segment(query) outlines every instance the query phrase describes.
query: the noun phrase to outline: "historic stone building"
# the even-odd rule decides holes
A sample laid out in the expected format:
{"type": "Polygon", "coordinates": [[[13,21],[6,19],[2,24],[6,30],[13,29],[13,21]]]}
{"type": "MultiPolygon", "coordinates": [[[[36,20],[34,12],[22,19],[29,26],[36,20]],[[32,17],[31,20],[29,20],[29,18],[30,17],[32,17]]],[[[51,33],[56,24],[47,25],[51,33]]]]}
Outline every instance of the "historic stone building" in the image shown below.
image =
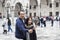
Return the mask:
{"type": "Polygon", "coordinates": [[[41,9],[40,7],[41,11],[41,16],[56,16],[60,15],[60,0],[41,0],[41,9]]]}
{"type": "Polygon", "coordinates": [[[7,16],[13,17],[17,17],[18,15],[17,16],[18,11],[23,10],[27,11],[26,10],[26,8],[28,11],[28,8],[27,8],[29,3],[29,1],[27,0],[0,0],[0,12],[3,18],[4,17],[9,17],[7,16]]]}
{"type": "Polygon", "coordinates": [[[30,17],[31,15],[34,16],[40,16],[38,17],[43,16],[60,16],[60,0],[30,0],[30,12],[29,10],[30,17]]]}
{"type": "Polygon", "coordinates": [[[18,11],[22,10],[26,12],[27,13],[29,5],[28,6],[29,2],[28,0],[0,0],[0,18],[6,18],[10,17],[12,22],[12,25],[14,25],[16,21],[16,17],[18,17],[18,11]]]}
{"type": "Polygon", "coordinates": [[[26,12],[27,16],[40,16],[38,17],[45,16],[60,16],[60,0],[0,0],[0,17],[2,14],[2,19],[4,17],[11,16],[13,18],[18,16],[17,13],[18,11],[23,10],[26,12]]]}
{"type": "Polygon", "coordinates": [[[40,16],[40,0],[30,0],[29,3],[30,1],[29,13],[28,12],[29,16],[40,16]]]}

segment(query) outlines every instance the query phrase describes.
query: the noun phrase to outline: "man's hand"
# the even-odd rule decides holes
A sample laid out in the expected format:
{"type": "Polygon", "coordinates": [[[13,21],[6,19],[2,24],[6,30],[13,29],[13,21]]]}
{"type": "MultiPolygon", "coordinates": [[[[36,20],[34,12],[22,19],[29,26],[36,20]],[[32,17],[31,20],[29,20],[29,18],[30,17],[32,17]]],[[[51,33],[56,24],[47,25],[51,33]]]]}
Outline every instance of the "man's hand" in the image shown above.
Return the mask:
{"type": "Polygon", "coordinates": [[[32,33],[34,31],[31,29],[27,31],[30,33],[32,33]]]}

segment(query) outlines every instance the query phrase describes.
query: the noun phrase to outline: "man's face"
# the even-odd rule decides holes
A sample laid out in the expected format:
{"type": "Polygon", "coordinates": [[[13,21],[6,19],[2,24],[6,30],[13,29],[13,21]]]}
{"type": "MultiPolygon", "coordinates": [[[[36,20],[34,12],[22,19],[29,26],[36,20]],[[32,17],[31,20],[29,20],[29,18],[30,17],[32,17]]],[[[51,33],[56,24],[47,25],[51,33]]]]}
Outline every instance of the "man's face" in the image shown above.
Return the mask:
{"type": "Polygon", "coordinates": [[[25,13],[24,12],[20,12],[20,17],[23,19],[25,15],[25,13]]]}

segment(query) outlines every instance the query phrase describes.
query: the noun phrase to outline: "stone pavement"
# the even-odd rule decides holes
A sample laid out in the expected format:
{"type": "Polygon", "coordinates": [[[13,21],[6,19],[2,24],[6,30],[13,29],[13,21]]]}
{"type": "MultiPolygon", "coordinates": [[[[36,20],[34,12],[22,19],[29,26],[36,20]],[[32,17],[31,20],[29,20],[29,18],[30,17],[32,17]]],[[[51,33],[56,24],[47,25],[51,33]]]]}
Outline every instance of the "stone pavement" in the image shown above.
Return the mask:
{"type": "Polygon", "coordinates": [[[54,26],[53,27],[49,26],[51,25],[50,22],[45,23],[47,24],[47,27],[45,28],[40,28],[42,27],[38,28],[37,27],[37,32],[38,40],[60,40],[60,29],[59,22],[55,21],[54,24],[54,26]]]}
{"type": "MultiPolygon", "coordinates": [[[[46,22],[47,26],[48,27],[43,27],[42,29],[39,25],[36,29],[37,37],[38,40],[60,40],[60,31],[59,22],[55,21],[54,24],[54,26],[53,27],[49,26],[51,25],[50,22],[46,22]]],[[[3,25],[0,25],[0,40],[18,40],[15,38],[15,34],[14,33],[16,32],[11,33],[10,31],[7,35],[3,35],[3,33],[2,35],[3,29],[1,26],[3,25]]],[[[15,26],[12,26],[12,29],[15,30],[15,26]]],[[[0,21],[0,23],[1,23],[1,22],[0,21]]]]}

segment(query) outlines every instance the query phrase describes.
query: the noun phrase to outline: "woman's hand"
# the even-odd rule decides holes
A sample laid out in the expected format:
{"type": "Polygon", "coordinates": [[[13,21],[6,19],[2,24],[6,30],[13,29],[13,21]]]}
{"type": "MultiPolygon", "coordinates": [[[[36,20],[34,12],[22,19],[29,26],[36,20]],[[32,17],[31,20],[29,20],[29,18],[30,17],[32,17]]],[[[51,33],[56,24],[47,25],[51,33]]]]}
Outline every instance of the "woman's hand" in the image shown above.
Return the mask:
{"type": "Polygon", "coordinates": [[[32,33],[33,31],[33,29],[28,30],[29,33],[32,33]]]}

